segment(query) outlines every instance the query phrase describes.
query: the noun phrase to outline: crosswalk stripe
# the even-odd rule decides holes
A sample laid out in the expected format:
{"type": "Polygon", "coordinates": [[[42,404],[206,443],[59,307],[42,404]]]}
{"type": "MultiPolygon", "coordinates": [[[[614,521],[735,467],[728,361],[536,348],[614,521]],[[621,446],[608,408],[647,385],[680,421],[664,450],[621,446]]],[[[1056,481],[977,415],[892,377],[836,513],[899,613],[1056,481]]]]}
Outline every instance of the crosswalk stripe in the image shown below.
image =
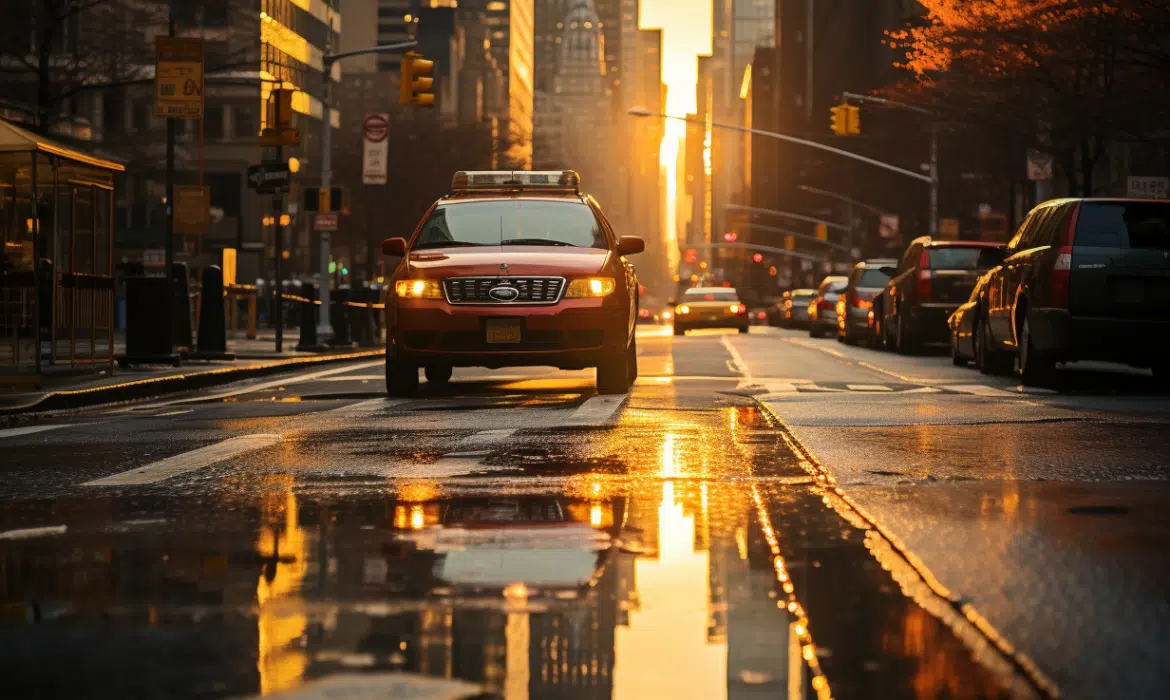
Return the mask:
{"type": "Polygon", "coordinates": [[[370,416],[382,410],[388,409],[408,402],[410,399],[397,399],[379,398],[346,405],[324,412],[330,416],[361,417],[370,416]]]}
{"type": "Polygon", "coordinates": [[[17,529],[0,532],[0,540],[8,540],[29,539],[39,537],[65,534],[67,530],[67,525],[52,526],[17,529]]]}
{"type": "Polygon", "coordinates": [[[70,427],[73,424],[56,424],[52,425],[37,425],[12,428],[0,430],[0,438],[13,437],[38,433],[58,429],[70,427]]]}
{"type": "Polygon", "coordinates": [[[980,384],[967,384],[965,385],[941,385],[941,388],[948,391],[973,395],[990,397],[1019,396],[1012,392],[980,384]]]}
{"type": "Polygon", "coordinates": [[[82,486],[121,486],[151,484],[206,467],[244,453],[269,446],[279,441],[282,437],[277,434],[255,434],[231,438],[215,444],[183,453],[140,467],[99,479],[84,482],[82,486]]]}
{"type": "Polygon", "coordinates": [[[627,399],[630,394],[606,395],[595,396],[587,400],[570,415],[563,424],[564,426],[581,427],[596,426],[604,424],[614,415],[627,399]]]}
{"type": "Polygon", "coordinates": [[[915,394],[942,393],[941,389],[934,387],[919,387],[919,388],[908,390],[901,393],[910,394],[915,394]]]}
{"type": "Polygon", "coordinates": [[[885,385],[871,384],[846,384],[847,388],[852,391],[884,392],[890,392],[894,390],[890,387],[885,385]]]}

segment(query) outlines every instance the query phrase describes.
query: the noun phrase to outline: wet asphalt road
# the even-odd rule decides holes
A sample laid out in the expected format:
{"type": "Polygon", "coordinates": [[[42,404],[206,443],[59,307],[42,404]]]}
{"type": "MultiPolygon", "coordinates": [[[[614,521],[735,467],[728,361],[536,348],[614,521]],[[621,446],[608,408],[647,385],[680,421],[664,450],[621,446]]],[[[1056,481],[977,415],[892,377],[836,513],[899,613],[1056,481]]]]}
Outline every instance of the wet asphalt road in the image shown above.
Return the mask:
{"type": "Polygon", "coordinates": [[[897,357],[770,328],[744,335],[709,332],[678,338],[649,327],[639,335],[640,380],[628,397],[596,397],[589,372],[459,370],[452,384],[404,401],[384,399],[380,362],[316,370],[144,403],[64,414],[0,430],[0,669],[4,697],[235,697],[302,692],[303,696],[573,698],[1031,697],[1170,697],[1169,537],[1170,398],[1148,392],[1146,376],[1087,368],[1070,371],[1060,393],[1024,392],[1014,381],[953,367],[947,357],[897,357]]]}

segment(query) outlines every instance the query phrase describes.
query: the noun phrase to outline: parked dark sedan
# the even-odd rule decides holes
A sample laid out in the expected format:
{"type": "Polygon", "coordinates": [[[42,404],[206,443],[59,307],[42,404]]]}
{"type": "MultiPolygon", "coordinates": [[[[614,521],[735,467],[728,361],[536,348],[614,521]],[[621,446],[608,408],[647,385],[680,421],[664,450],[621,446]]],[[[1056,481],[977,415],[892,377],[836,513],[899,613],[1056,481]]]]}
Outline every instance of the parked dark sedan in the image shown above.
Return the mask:
{"type": "Polygon", "coordinates": [[[872,343],[872,301],[875,295],[885,288],[898,261],[893,259],[871,259],[856,264],[851,272],[845,292],[838,301],[838,339],[848,344],[865,343],[872,343]]]}
{"type": "Polygon", "coordinates": [[[1170,382],[1170,357],[1166,350],[1170,332],[1170,200],[1064,199],[1045,202],[1032,210],[1006,248],[1008,256],[992,273],[976,318],[977,332],[984,333],[985,371],[1009,371],[1015,356],[1024,384],[1045,384],[1051,379],[1057,362],[1085,360],[1111,361],[1152,368],[1160,384],[1170,382]]]}
{"type": "Polygon", "coordinates": [[[915,353],[924,343],[945,342],[949,336],[947,321],[956,308],[968,298],[977,278],[1003,260],[1004,248],[1000,244],[969,241],[936,241],[927,236],[913,240],[899,262],[887,287],[880,310],[885,346],[904,354],[915,353]]]}
{"type": "Polygon", "coordinates": [[[969,362],[974,361],[979,364],[980,349],[978,348],[977,319],[992,272],[989,272],[978,279],[967,301],[958,307],[948,320],[948,324],[951,334],[952,361],[957,366],[966,366],[969,362]]]}
{"type": "Polygon", "coordinates": [[[837,333],[837,300],[845,290],[848,283],[848,277],[842,276],[828,276],[822,281],[817,290],[816,297],[808,304],[809,314],[809,337],[818,338],[837,333]]]}
{"type": "Polygon", "coordinates": [[[795,289],[790,292],[786,292],[786,297],[783,303],[783,312],[780,325],[786,328],[807,329],[809,321],[809,305],[815,297],[817,293],[815,289],[795,289]]]}

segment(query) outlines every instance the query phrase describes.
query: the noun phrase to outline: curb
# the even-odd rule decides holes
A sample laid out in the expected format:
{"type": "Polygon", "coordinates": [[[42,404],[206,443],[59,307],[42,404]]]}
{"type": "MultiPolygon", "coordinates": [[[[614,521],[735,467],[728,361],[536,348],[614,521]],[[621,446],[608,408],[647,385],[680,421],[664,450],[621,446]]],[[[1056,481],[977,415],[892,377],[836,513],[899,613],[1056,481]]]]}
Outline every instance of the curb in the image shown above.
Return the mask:
{"type": "Polygon", "coordinates": [[[204,388],[319,365],[380,357],[384,355],[384,350],[375,350],[282,360],[239,367],[232,367],[137,380],[95,388],[52,392],[31,403],[13,407],[0,408],[0,419],[36,413],[76,409],[98,405],[144,399],[161,395],[204,388]]]}

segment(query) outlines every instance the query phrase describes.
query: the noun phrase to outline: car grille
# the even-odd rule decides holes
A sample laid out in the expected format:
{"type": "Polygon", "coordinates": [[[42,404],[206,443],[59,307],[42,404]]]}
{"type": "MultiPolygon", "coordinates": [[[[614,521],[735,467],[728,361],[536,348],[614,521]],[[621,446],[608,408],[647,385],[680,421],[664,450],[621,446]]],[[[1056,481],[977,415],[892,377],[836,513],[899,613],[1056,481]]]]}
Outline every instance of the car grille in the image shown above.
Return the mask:
{"type": "Polygon", "coordinates": [[[559,301],[565,285],[565,280],[561,277],[469,277],[444,279],[444,289],[448,302],[452,304],[554,304],[559,301]],[[492,297],[489,293],[494,287],[514,287],[518,293],[517,298],[510,300],[501,300],[492,297]]]}

